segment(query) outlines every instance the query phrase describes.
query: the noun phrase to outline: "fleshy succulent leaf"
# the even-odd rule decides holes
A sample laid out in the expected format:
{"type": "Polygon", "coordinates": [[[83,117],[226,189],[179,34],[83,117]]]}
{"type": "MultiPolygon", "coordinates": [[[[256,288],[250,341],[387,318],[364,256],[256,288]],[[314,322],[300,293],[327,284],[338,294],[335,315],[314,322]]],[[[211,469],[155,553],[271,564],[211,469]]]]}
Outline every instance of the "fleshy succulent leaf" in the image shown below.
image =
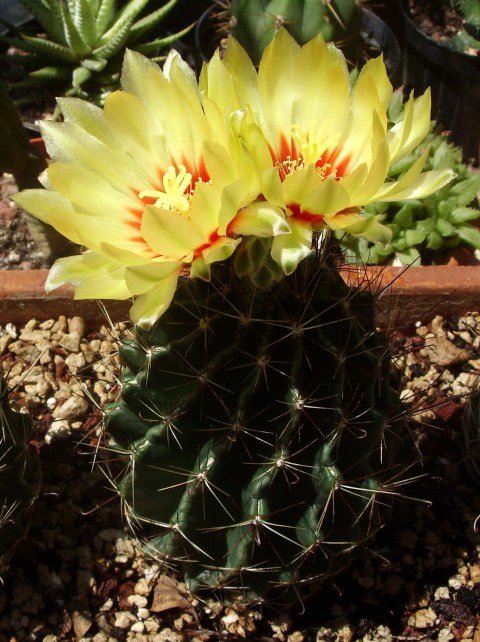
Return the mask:
{"type": "MultiPolygon", "coordinates": [[[[5,60],[16,61],[29,73],[34,73],[34,82],[43,82],[48,90],[53,90],[57,84],[56,95],[77,95],[102,105],[107,94],[118,88],[121,65],[121,51],[127,47],[140,49],[155,60],[161,60],[163,51],[190,31],[191,25],[174,33],[160,37],[158,28],[161,22],[179,0],[169,0],[146,15],[140,17],[150,0],[128,0],[117,10],[115,0],[41,0],[37,3],[32,0],[27,0],[27,4],[38,18],[46,32],[46,37],[39,38],[26,35],[14,27],[12,33],[18,37],[0,36],[2,41],[30,53],[26,57],[6,55],[5,60]],[[35,73],[39,69],[55,65],[60,69],[70,67],[70,73],[35,73]],[[145,36],[155,29],[154,37],[145,40],[145,36]],[[77,71],[79,67],[87,69],[92,73],[77,71]]],[[[32,85],[23,79],[14,84],[14,89],[32,85]]]]}

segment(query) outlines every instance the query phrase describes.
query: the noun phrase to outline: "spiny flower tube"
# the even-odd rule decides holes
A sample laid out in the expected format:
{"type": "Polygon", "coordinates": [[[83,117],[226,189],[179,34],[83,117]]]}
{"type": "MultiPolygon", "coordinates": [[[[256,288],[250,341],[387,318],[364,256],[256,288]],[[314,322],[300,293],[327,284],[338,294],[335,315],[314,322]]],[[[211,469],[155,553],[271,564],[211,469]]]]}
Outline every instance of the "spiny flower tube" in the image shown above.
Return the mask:
{"type": "Polygon", "coordinates": [[[388,230],[360,213],[361,206],[374,201],[424,197],[451,180],[450,171],[422,172],[427,152],[397,183],[388,179],[389,166],[407,154],[429,131],[429,94],[408,101],[403,121],[389,129],[386,113],[392,92],[381,57],[366,64],[352,89],[343,54],[319,36],[302,48],[282,28],[263,55],[258,72],[240,45],[232,40],[222,61],[218,53],[204,67],[198,84],[193,72],[175,51],[170,54],[163,70],[137,53],[127,51],[122,72],[122,89],[107,96],[103,110],[73,97],[58,100],[65,122],[43,122],[42,133],[53,162],[41,177],[44,190],[26,190],[15,197],[20,206],[87,250],[84,254],[56,260],[47,280],[47,291],[66,283],[74,286],[76,298],[125,299],[136,297],[130,313],[133,321],[148,326],[161,316],[172,300],[180,273],[209,280],[211,264],[230,258],[246,237],[262,239],[282,274],[290,274],[311,249],[313,233],[325,228],[342,229],[382,242],[388,240],[388,230]]]}

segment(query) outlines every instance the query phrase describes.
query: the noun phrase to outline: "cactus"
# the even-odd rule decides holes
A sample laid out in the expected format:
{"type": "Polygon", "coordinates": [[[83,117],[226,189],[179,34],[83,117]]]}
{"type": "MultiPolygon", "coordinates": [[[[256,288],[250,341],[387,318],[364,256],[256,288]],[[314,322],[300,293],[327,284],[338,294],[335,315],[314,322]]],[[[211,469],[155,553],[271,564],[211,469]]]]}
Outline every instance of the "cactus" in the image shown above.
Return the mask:
{"type": "Polygon", "coordinates": [[[463,29],[452,39],[451,43],[453,47],[462,51],[467,51],[471,49],[477,53],[480,47],[480,4],[479,0],[450,0],[455,11],[462,17],[463,23],[463,29]]]}
{"type": "MultiPolygon", "coordinates": [[[[270,594],[287,600],[292,590],[333,573],[349,560],[351,551],[378,529],[405,470],[409,438],[392,372],[386,338],[375,330],[373,294],[347,287],[330,258],[315,252],[292,275],[285,277],[272,289],[257,287],[237,274],[248,273],[249,250],[241,248],[232,264],[217,265],[211,283],[187,279],[179,286],[172,305],[151,330],[136,329],[136,337],[120,349],[125,365],[121,400],[108,410],[105,424],[119,454],[127,453],[117,481],[130,522],[143,530],[147,551],[169,565],[177,562],[191,591],[225,589],[227,599],[261,600],[270,594]]],[[[258,261],[263,241],[252,241],[260,269],[252,278],[257,285],[270,279],[268,258],[258,261]]]]}
{"type": "Polygon", "coordinates": [[[0,420],[1,424],[0,439],[0,564],[8,562],[16,544],[25,535],[27,528],[27,517],[30,507],[36,496],[36,489],[38,477],[37,459],[33,454],[28,444],[33,426],[30,417],[26,414],[15,412],[10,406],[8,395],[9,391],[4,379],[0,376],[0,420]]]}
{"type": "Polygon", "coordinates": [[[47,37],[31,37],[12,25],[0,20],[18,35],[14,39],[1,35],[0,40],[27,53],[18,55],[10,54],[3,59],[28,71],[28,78],[15,84],[15,88],[36,88],[44,86],[55,91],[57,95],[79,96],[97,104],[102,104],[106,95],[119,87],[119,76],[124,52],[127,47],[139,51],[153,60],[161,60],[161,55],[170,45],[188,32],[191,26],[173,34],[159,36],[158,27],[179,0],[170,0],[147,15],[139,16],[150,0],[129,0],[118,10],[113,0],[72,0],[67,3],[62,0],[21,0],[26,8],[31,11],[46,33],[47,37]]]}
{"type": "Polygon", "coordinates": [[[345,50],[347,58],[352,59],[350,55],[358,44],[362,22],[361,3],[356,0],[217,0],[221,8],[220,17],[220,31],[225,34],[232,34],[248,52],[253,61],[258,63],[265,48],[280,27],[284,26],[300,44],[304,44],[321,32],[327,42],[334,41],[345,50]]]}

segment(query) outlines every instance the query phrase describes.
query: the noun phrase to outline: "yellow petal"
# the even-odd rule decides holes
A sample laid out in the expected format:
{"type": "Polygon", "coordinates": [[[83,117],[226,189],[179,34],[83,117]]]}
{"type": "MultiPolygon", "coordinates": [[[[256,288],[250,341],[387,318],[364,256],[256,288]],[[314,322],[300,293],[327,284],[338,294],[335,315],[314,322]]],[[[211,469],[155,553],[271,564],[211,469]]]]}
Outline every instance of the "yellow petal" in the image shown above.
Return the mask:
{"type": "Polygon", "coordinates": [[[141,232],[147,243],[155,252],[169,260],[182,260],[189,263],[193,257],[193,250],[203,245],[205,239],[200,232],[190,221],[177,211],[167,210],[151,206],[147,206],[142,217],[141,232]]]}
{"type": "Polygon", "coordinates": [[[74,299],[116,299],[123,300],[129,298],[131,294],[125,282],[125,265],[105,258],[94,253],[86,253],[86,254],[58,259],[49,271],[45,287],[48,292],[66,283],[74,286],[74,299]]]}
{"type": "Polygon", "coordinates": [[[134,295],[139,295],[147,293],[157,286],[159,282],[165,279],[177,279],[180,273],[181,264],[177,263],[150,263],[140,266],[129,266],[125,271],[125,280],[129,290],[134,295]]]}
{"type": "Polygon", "coordinates": [[[404,119],[391,128],[387,135],[390,152],[390,161],[392,164],[409,153],[424,139],[428,132],[430,127],[430,119],[431,101],[430,92],[428,89],[423,95],[415,99],[412,92],[404,107],[404,119]]]}
{"type": "Polygon", "coordinates": [[[265,238],[282,234],[288,234],[290,231],[290,227],[285,217],[284,210],[273,206],[265,201],[262,201],[253,203],[239,212],[234,221],[233,226],[235,233],[242,235],[252,235],[265,238]]]}
{"type": "Polygon", "coordinates": [[[177,274],[174,273],[169,276],[157,282],[151,290],[139,296],[135,301],[130,311],[130,317],[132,321],[142,327],[149,328],[166,311],[172,300],[176,290],[177,278],[177,274]]]}
{"type": "Polygon", "coordinates": [[[12,200],[16,202],[28,212],[40,220],[52,226],[61,234],[75,243],[82,244],[82,238],[78,230],[82,226],[77,214],[69,201],[56,192],[49,190],[40,189],[36,190],[25,190],[12,196],[12,200]]]}
{"type": "Polygon", "coordinates": [[[317,127],[321,124],[327,125],[331,131],[342,131],[349,111],[350,87],[347,64],[341,51],[334,47],[326,45],[320,34],[302,47],[295,60],[294,80],[295,84],[296,99],[293,105],[292,120],[296,126],[308,132],[313,122],[317,127]]]}
{"type": "MultiPolygon", "coordinates": [[[[223,261],[231,256],[237,246],[241,242],[242,238],[235,239],[231,239],[227,237],[222,237],[211,245],[205,248],[202,252],[202,258],[208,266],[209,265],[215,262],[223,261]]],[[[192,266],[196,263],[197,259],[192,262],[192,266]]]]}
{"type": "Polygon", "coordinates": [[[265,111],[265,122],[260,121],[263,130],[268,133],[267,138],[278,148],[282,134],[290,134],[293,125],[297,124],[294,120],[294,106],[297,100],[297,90],[301,79],[295,77],[296,60],[301,48],[285,29],[281,28],[265,49],[258,69],[258,86],[260,95],[265,111]]]}
{"type": "Polygon", "coordinates": [[[285,197],[287,206],[291,203],[299,204],[303,210],[307,211],[312,214],[317,214],[321,215],[334,213],[347,207],[349,203],[349,195],[343,186],[341,181],[337,181],[332,177],[322,180],[313,166],[310,166],[304,170],[298,171],[288,176],[284,181],[285,197]]]}
{"type": "Polygon", "coordinates": [[[293,273],[300,262],[310,253],[312,245],[312,227],[307,223],[300,221],[290,220],[291,233],[287,235],[281,235],[273,237],[271,255],[275,262],[279,264],[287,275],[293,273]]]}
{"type": "Polygon", "coordinates": [[[443,170],[434,170],[422,173],[418,176],[402,189],[392,190],[381,198],[387,202],[392,201],[423,198],[437,191],[447,184],[455,178],[455,173],[448,168],[443,170]]]}

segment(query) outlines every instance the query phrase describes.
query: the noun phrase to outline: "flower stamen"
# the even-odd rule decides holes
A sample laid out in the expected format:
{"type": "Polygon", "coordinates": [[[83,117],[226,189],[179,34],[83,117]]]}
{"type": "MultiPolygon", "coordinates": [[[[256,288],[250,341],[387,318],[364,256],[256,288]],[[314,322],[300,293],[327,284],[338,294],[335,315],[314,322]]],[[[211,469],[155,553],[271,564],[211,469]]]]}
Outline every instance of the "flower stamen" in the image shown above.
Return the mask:
{"type": "Polygon", "coordinates": [[[276,164],[279,173],[280,179],[283,182],[288,175],[292,174],[297,171],[303,169],[304,165],[304,161],[302,156],[296,159],[292,159],[290,155],[284,160],[279,160],[276,164]]]}
{"type": "Polygon", "coordinates": [[[180,165],[178,171],[172,166],[169,167],[162,180],[163,184],[163,191],[153,190],[142,190],[138,195],[140,199],[157,199],[152,203],[156,207],[179,212],[185,215],[190,209],[192,174],[187,171],[185,166],[180,165]]]}

